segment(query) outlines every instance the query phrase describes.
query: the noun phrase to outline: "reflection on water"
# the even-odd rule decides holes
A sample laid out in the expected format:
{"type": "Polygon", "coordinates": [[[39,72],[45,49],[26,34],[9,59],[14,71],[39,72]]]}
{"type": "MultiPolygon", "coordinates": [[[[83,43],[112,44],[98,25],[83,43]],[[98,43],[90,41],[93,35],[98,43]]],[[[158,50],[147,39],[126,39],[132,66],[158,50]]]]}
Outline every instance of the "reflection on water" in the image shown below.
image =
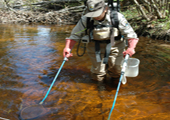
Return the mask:
{"type": "MultiPolygon", "coordinates": [[[[39,103],[45,95],[53,79],[63,60],[62,53],[65,43],[65,37],[68,36],[73,27],[74,26],[59,26],[53,25],[49,26],[39,25],[0,25],[0,91],[1,95],[0,104],[0,117],[7,118],[11,120],[19,120],[19,113],[22,108],[39,103]]],[[[48,112],[35,120],[107,120],[114,98],[116,87],[107,86],[107,91],[98,91],[97,88],[96,83],[90,80],[90,63],[86,54],[82,57],[76,57],[76,49],[74,48],[73,52],[74,56],[65,63],[49,95],[44,103],[45,108],[48,108],[48,112]]],[[[135,57],[139,58],[141,62],[140,65],[140,75],[134,78],[128,78],[128,81],[126,85],[121,85],[115,107],[112,113],[111,120],[168,120],[170,109],[170,87],[169,76],[170,65],[159,59],[151,59],[151,55],[147,53],[148,48],[144,48],[144,44],[147,39],[141,37],[135,57]]]]}

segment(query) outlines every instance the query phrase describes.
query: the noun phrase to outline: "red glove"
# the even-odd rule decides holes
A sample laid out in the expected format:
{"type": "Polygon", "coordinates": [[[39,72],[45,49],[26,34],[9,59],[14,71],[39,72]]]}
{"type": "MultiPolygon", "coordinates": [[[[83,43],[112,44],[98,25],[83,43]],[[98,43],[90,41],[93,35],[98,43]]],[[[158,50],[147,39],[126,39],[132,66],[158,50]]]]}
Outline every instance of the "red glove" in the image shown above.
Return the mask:
{"type": "Polygon", "coordinates": [[[129,54],[131,57],[134,53],[135,55],[135,48],[138,42],[138,39],[132,38],[133,39],[128,39],[128,49],[127,50],[123,52],[124,56],[127,54],[129,54]]]}
{"type": "Polygon", "coordinates": [[[65,47],[63,51],[63,57],[68,57],[66,58],[73,56],[71,52],[71,50],[76,42],[76,41],[70,39],[66,39],[66,43],[65,47]]]}

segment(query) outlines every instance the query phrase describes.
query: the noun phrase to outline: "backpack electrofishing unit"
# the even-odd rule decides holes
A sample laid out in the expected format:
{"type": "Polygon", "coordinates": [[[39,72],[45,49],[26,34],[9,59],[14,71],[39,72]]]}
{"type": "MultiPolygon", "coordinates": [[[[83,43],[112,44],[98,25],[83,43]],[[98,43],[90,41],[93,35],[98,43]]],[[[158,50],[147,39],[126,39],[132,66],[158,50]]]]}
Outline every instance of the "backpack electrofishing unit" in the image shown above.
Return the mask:
{"type": "MultiPolygon", "coordinates": [[[[108,59],[110,52],[111,46],[111,42],[109,41],[120,40],[122,36],[120,33],[119,35],[115,37],[113,32],[113,28],[117,28],[117,30],[119,30],[118,28],[119,22],[118,17],[118,13],[120,10],[120,1],[118,0],[114,1],[116,0],[108,0],[106,4],[108,6],[110,10],[110,14],[111,24],[109,25],[94,25],[94,20],[90,20],[92,19],[89,17],[87,17],[86,28],[85,32],[85,36],[83,37],[82,38],[79,42],[78,46],[77,47],[77,55],[80,57],[84,55],[86,50],[86,43],[91,42],[89,41],[94,41],[95,43],[95,48],[96,58],[97,62],[101,62],[100,53],[100,45],[101,41],[103,44],[103,42],[107,43],[106,49],[105,56],[103,63],[106,64],[107,64],[108,59]],[[94,33],[95,28],[100,28],[102,27],[108,27],[111,29],[108,29],[109,33],[106,37],[102,35],[102,36],[100,36],[100,38],[96,37],[95,36],[95,31],[94,33]],[[84,43],[84,49],[82,54],[80,56],[79,51],[80,43],[84,43]],[[101,37],[104,39],[102,40],[97,40],[102,38],[101,37]],[[94,40],[92,39],[90,38],[94,38],[94,40]],[[106,38],[103,38],[104,37],[106,38]]],[[[88,0],[84,1],[85,7],[87,1],[88,0]]],[[[85,11],[87,8],[86,6],[85,11]]]]}

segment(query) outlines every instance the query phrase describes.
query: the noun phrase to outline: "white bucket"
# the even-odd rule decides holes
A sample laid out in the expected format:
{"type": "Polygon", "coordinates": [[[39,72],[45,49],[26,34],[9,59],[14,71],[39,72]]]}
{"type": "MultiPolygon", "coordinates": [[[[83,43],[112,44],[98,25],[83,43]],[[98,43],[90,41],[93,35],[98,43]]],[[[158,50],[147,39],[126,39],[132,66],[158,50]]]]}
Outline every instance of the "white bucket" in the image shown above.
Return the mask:
{"type": "Polygon", "coordinates": [[[136,77],[139,73],[139,66],[140,60],[136,58],[129,58],[127,64],[126,71],[125,72],[125,76],[130,77],[136,77]]]}

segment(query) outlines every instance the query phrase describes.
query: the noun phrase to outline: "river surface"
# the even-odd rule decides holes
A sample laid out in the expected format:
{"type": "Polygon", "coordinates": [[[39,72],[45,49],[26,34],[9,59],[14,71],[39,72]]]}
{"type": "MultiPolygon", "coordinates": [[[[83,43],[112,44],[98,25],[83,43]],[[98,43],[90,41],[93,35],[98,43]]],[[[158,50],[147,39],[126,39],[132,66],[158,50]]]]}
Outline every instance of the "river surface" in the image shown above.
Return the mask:
{"type": "MultiPolygon", "coordinates": [[[[54,77],[63,61],[62,51],[65,45],[65,37],[69,36],[69,34],[74,26],[74,25],[65,26],[53,25],[14,25],[0,24],[0,91],[1,95],[0,104],[0,119],[18,120],[20,119],[19,115],[24,108],[39,103],[44,97],[54,77]]],[[[156,42],[154,42],[148,38],[140,37],[140,41],[136,49],[136,53],[133,57],[140,59],[139,76],[132,78],[127,78],[127,82],[124,86],[122,83],[117,98],[116,103],[111,116],[111,120],[169,120],[170,116],[170,63],[164,59],[166,56],[159,56],[157,53],[157,47],[153,46],[150,43],[161,45],[156,42]],[[153,52],[147,52],[151,50],[153,52]]],[[[45,111],[34,120],[107,120],[115,95],[118,82],[113,85],[106,85],[106,91],[99,91],[97,88],[97,84],[90,79],[90,68],[91,64],[86,53],[83,57],[78,57],[76,54],[76,46],[73,50],[73,57],[68,60],[64,65],[48,96],[43,104],[45,111]]]]}

